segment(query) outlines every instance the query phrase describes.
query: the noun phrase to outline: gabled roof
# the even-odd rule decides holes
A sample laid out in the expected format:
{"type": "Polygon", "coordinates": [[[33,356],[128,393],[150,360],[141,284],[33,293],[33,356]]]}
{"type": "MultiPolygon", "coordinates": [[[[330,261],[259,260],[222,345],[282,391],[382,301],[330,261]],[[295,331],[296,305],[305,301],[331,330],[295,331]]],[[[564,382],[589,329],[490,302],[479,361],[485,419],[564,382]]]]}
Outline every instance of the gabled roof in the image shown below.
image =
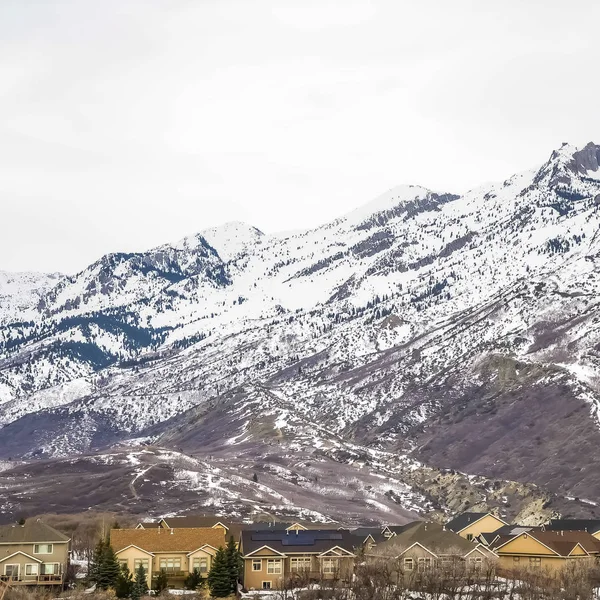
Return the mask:
{"type": "Polygon", "coordinates": [[[1,558],[0,559],[0,563],[5,561],[17,555],[22,555],[29,559],[39,563],[42,563],[43,561],[26,553],[22,551],[18,551],[13,553],[8,556],[1,558]]]}
{"type": "Polygon", "coordinates": [[[191,552],[207,544],[217,548],[226,546],[227,541],[222,528],[194,528],[166,529],[157,527],[150,529],[113,529],[110,533],[110,541],[113,549],[117,552],[129,546],[135,546],[150,553],[169,552],[191,552]]]}
{"type": "Polygon", "coordinates": [[[594,534],[600,531],[600,520],[584,519],[557,519],[551,521],[543,526],[542,525],[543,530],[550,531],[583,531],[594,534]]]}
{"type": "Polygon", "coordinates": [[[365,544],[369,536],[375,544],[386,540],[387,539],[382,532],[382,529],[379,527],[361,527],[361,528],[352,529],[350,533],[357,538],[357,541],[361,544],[365,544]]]}
{"type": "Polygon", "coordinates": [[[282,530],[276,531],[263,530],[259,531],[242,531],[242,552],[247,556],[254,554],[259,550],[266,547],[278,553],[285,554],[295,553],[320,554],[336,547],[353,554],[354,548],[357,544],[357,538],[346,530],[309,530],[295,531],[282,530]]]}
{"type": "Polygon", "coordinates": [[[506,525],[506,523],[500,518],[488,512],[465,512],[455,517],[446,524],[446,528],[456,533],[463,531],[466,528],[489,515],[497,519],[506,525]]]}
{"type": "Polygon", "coordinates": [[[540,530],[540,527],[515,525],[505,525],[492,532],[481,533],[478,538],[481,542],[487,545],[491,545],[498,536],[509,537],[514,537],[522,533],[536,530],[540,530]]]}
{"type": "Polygon", "coordinates": [[[389,556],[398,556],[416,543],[425,548],[434,555],[465,555],[473,550],[474,544],[456,534],[437,523],[417,521],[404,528],[402,532],[377,545],[376,553],[389,556]]]}
{"type": "Polygon", "coordinates": [[[57,530],[41,521],[40,520],[27,520],[24,525],[6,525],[0,527],[0,544],[37,543],[65,543],[69,542],[70,538],[57,530]]]}
{"type": "MultiPolygon", "coordinates": [[[[496,553],[500,554],[507,553],[502,549],[509,543],[521,537],[528,536],[537,541],[548,549],[554,554],[563,557],[568,557],[579,544],[587,553],[595,555],[600,554],[600,541],[587,532],[575,531],[529,531],[516,536],[501,536],[494,541],[493,548],[496,553]]],[[[514,554],[517,552],[510,552],[507,554],[514,554]]]]}

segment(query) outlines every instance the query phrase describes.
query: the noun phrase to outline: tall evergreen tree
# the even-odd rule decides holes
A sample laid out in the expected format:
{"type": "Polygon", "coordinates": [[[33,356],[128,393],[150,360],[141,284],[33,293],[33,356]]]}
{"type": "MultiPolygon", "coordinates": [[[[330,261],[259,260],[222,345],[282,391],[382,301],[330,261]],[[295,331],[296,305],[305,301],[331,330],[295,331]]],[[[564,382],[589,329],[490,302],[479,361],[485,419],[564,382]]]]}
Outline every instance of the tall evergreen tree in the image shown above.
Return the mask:
{"type": "Polygon", "coordinates": [[[228,568],[226,552],[221,546],[215,556],[207,579],[209,588],[212,596],[217,597],[225,597],[231,594],[231,576],[228,568]]]}
{"type": "Polygon", "coordinates": [[[105,540],[104,546],[96,576],[96,583],[97,587],[104,590],[115,587],[121,569],[120,568],[113,549],[108,540],[105,540]]]}
{"type": "Polygon", "coordinates": [[[131,573],[126,565],[121,570],[116,580],[115,587],[115,593],[118,598],[129,598],[132,593],[132,589],[134,584],[131,573]]]}
{"type": "Polygon", "coordinates": [[[135,572],[135,576],[132,582],[131,591],[130,597],[134,600],[139,600],[143,595],[147,594],[148,590],[147,579],[147,574],[146,570],[141,562],[139,566],[135,572]]]}
{"type": "Polygon", "coordinates": [[[237,588],[238,582],[241,576],[243,565],[243,559],[234,540],[233,536],[231,536],[227,545],[225,552],[228,571],[230,576],[231,588],[231,593],[237,593],[237,588]]]}
{"type": "Polygon", "coordinates": [[[100,538],[100,539],[97,543],[93,553],[93,555],[89,563],[88,572],[88,576],[91,581],[97,582],[99,572],[101,563],[105,548],[105,542],[104,538],[100,538]]]}

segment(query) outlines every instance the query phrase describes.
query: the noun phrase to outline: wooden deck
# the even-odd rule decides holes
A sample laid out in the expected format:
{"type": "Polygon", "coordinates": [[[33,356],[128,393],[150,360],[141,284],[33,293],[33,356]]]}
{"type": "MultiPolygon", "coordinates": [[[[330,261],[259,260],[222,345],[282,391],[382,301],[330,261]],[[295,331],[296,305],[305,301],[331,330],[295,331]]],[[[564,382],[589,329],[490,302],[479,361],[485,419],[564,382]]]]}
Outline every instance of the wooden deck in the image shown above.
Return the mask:
{"type": "Polygon", "coordinates": [[[62,585],[63,581],[62,575],[57,575],[19,576],[14,576],[0,575],[0,580],[10,586],[43,585],[62,585]]]}

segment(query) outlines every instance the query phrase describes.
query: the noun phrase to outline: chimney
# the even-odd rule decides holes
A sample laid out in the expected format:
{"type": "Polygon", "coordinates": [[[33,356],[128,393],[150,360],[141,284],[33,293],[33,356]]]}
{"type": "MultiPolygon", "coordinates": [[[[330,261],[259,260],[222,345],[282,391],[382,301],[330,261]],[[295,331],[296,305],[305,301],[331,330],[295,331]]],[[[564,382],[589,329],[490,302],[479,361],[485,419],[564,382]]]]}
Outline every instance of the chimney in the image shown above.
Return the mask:
{"type": "Polygon", "coordinates": [[[296,529],[296,537],[298,535],[299,531],[300,530],[296,529]]]}

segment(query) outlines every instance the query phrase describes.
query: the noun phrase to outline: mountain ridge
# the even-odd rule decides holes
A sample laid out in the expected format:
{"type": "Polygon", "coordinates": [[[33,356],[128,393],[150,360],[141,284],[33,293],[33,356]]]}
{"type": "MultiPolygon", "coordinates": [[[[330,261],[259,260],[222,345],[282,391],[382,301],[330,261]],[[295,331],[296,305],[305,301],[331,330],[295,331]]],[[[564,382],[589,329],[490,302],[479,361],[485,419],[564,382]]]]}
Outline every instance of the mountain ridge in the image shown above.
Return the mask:
{"type": "MultiPolygon", "coordinates": [[[[526,473],[561,506],[571,497],[589,497],[600,492],[594,456],[577,456],[575,432],[562,450],[589,475],[567,472],[558,481],[545,457],[557,449],[542,434],[555,430],[547,415],[561,415],[590,449],[597,441],[600,412],[600,307],[598,302],[600,253],[600,180],[596,178],[600,148],[590,143],[580,151],[563,145],[540,167],[458,195],[414,186],[393,187],[369,204],[321,226],[294,234],[268,235],[245,223],[232,222],[141,253],[106,255],[76,275],[66,277],[23,312],[29,319],[0,321],[0,457],[29,463],[106,453],[116,444],[164,444],[168,451],[187,445],[190,452],[203,454],[217,431],[226,448],[255,448],[256,460],[276,460],[264,438],[282,445],[281,469],[298,463],[299,447],[313,453],[324,447],[339,469],[353,469],[356,452],[376,470],[373,452],[387,453],[423,472],[427,468],[465,469],[474,476],[523,481],[526,473]],[[199,419],[193,438],[179,439],[178,428],[188,428],[187,420],[199,419]],[[514,457],[512,464],[495,464],[494,455],[504,452],[514,457]],[[472,427],[489,441],[489,448],[468,437],[472,427]],[[527,421],[528,402],[539,423],[527,421]],[[223,410],[217,422],[205,416],[223,410]]],[[[392,493],[413,510],[429,505],[406,468],[400,476],[404,492],[392,493]]],[[[361,498],[389,507],[390,496],[372,498],[361,488],[361,498]]],[[[436,490],[438,509],[458,504],[436,490]]],[[[227,453],[211,442],[213,452],[227,453]]]]}

